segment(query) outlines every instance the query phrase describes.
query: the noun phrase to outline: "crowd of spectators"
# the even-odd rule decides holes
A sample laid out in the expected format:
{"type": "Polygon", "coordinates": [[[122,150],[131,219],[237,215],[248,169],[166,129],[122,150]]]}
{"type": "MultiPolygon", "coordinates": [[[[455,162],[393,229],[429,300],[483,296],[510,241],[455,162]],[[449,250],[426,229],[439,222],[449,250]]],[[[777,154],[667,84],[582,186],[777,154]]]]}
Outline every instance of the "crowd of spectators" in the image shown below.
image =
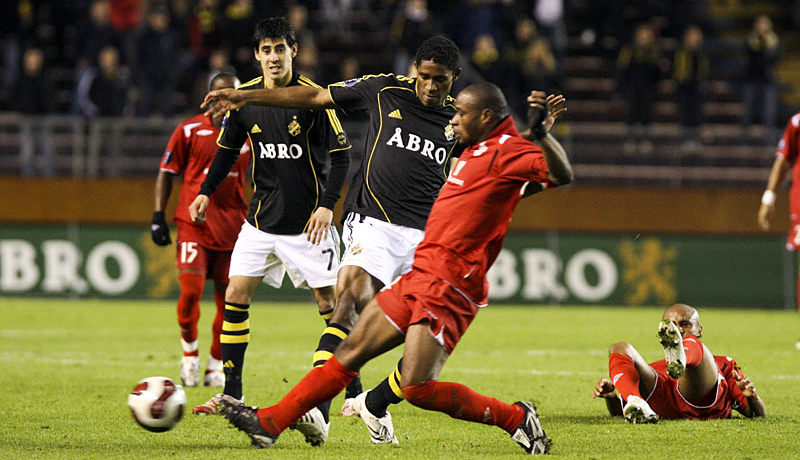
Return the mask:
{"type": "MultiPolygon", "coordinates": [[[[323,85],[367,73],[392,71],[407,75],[416,48],[423,39],[437,32],[449,35],[462,49],[465,73],[455,90],[475,80],[489,80],[504,88],[517,113],[524,113],[524,96],[531,87],[553,92],[561,89],[568,44],[564,0],[290,0],[286,1],[226,0],[8,0],[0,8],[0,44],[4,69],[0,78],[0,110],[14,110],[32,114],[65,113],[88,116],[167,115],[194,111],[211,78],[219,71],[233,71],[245,82],[259,74],[253,58],[251,34],[256,21],[265,16],[285,15],[296,30],[301,49],[295,61],[296,69],[323,85]]],[[[617,66],[618,93],[627,103],[632,136],[646,145],[654,91],[659,81],[672,78],[683,125],[690,132],[703,121],[703,96],[708,74],[708,59],[703,49],[703,35],[715,32],[706,0],[611,0],[584,2],[589,12],[580,39],[585,46],[599,46],[610,39],[617,66]],[[659,40],[670,36],[680,43],[674,53],[664,54],[659,40]]],[[[775,68],[781,48],[767,16],[757,19],[743,47],[749,59],[743,79],[746,110],[741,123],[776,123],[775,68]]]]}

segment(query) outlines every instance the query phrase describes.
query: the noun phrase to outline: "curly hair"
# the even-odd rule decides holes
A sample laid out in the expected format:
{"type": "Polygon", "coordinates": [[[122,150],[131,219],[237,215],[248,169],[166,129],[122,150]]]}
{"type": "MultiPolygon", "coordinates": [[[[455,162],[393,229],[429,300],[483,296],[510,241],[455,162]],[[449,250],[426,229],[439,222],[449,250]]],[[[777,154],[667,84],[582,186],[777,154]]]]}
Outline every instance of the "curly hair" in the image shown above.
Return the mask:
{"type": "Polygon", "coordinates": [[[441,35],[435,35],[425,40],[419,47],[416,53],[414,62],[418,65],[424,60],[430,60],[444,66],[449,69],[454,71],[459,68],[460,54],[458,46],[451,40],[441,35]]]}

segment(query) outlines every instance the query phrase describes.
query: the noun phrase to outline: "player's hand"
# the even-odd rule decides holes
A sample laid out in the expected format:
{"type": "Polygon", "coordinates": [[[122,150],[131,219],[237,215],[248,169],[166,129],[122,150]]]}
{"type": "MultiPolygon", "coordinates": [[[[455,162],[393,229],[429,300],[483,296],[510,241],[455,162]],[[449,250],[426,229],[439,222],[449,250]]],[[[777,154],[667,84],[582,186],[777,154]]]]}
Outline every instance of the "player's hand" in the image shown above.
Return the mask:
{"type": "Polygon", "coordinates": [[[333,211],[324,207],[319,207],[313,214],[309,222],[307,233],[307,240],[311,242],[315,245],[319,245],[320,243],[328,238],[329,231],[333,216],[333,211]]]}
{"type": "Polygon", "coordinates": [[[616,396],[615,391],[615,387],[609,379],[605,378],[601,378],[597,383],[594,389],[593,394],[593,398],[601,397],[604,398],[611,398],[616,396]]]}
{"type": "Polygon", "coordinates": [[[233,88],[224,88],[207,93],[200,107],[205,109],[205,115],[211,117],[223,115],[227,112],[233,110],[237,110],[245,105],[244,98],[242,92],[233,88]]]}
{"type": "Polygon", "coordinates": [[[151,221],[151,236],[154,243],[160,246],[166,246],[171,244],[170,230],[166,222],[164,212],[162,211],[155,211],[151,221]]]}
{"type": "Polygon", "coordinates": [[[565,105],[566,99],[561,95],[551,94],[547,96],[546,101],[548,105],[548,114],[545,123],[545,127],[548,132],[551,130],[557,120],[567,109],[565,105]]]}
{"type": "Polygon", "coordinates": [[[758,222],[762,230],[766,231],[770,229],[770,223],[774,215],[775,210],[775,206],[761,203],[758,214],[758,222]]]}
{"type": "Polygon", "coordinates": [[[209,198],[207,195],[200,194],[199,193],[189,207],[189,213],[191,218],[193,222],[197,224],[201,224],[205,222],[206,218],[206,211],[208,207],[209,203],[209,198]]]}
{"type": "Polygon", "coordinates": [[[755,386],[750,380],[749,378],[742,375],[741,372],[735,372],[734,375],[736,379],[736,384],[743,393],[743,395],[747,398],[755,397],[757,395],[755,386]]]}
{"type": "Polygon", "coordinates": [[[536,140],[546,136],[547,132],[546,125],[546,121],[548,114],[548,104],[543,91],[531,91],[530,95],[526,98],[529,105],[528,112],[528,122],[531,134],[536,140]]]}

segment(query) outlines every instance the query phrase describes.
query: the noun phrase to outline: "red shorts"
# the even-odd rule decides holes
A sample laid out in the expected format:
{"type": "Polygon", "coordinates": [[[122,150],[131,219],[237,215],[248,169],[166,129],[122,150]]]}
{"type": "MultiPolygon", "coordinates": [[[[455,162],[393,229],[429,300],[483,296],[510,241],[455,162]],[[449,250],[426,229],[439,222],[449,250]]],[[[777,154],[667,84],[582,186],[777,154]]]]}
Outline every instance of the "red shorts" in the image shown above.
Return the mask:
{"type": "Polygon", "coordinates": [[[665,370],[654,368],[657,375],[657,380],[655,388],[649,396],[645,398],[652,409],[663,419],[724,419],[730,417],[732,408],[731,397],[727,381],[719,375],[716,388],[711,392],[715,392],[715,396],[709,396],[707,401],[701,405],[692,404],[683,397],[678,390],[676,379],[670,377],[665,370]]]}
{"type": "Polygon", "coordinates": [[[450,285],[434,275],[413,268],[377,294],[375,298],[385,315],[402,333],[406,333],[410,325],[427,320],[432,335],[445,349],[448,353],[452,352],[458,342],[476,315],[479,308],[450,285]]]}
{"type": "Polygon", "coordinates": [[[191,231],[183,231],[179,226],[176,246],[177,252],[176,257],[178,270],[193,270],[205,273],[207,279],[211,279],[218,283],[227,285],[229,281],[228,276],[230,262],[232,251],[222,251],[212,250],[202,246],[197,237],[193,235],[191,231]]]}

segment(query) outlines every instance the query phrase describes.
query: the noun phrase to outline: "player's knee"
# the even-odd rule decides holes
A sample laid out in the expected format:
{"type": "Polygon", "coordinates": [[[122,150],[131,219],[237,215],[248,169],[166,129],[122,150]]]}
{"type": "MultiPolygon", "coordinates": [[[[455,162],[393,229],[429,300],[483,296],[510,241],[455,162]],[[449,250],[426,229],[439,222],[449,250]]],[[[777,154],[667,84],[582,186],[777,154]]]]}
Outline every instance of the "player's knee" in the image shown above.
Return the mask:
{"type": "Polygon", "coordinates": [[[421,381],[408,384],[404,384],[401,388],[404,398],[413,405],[418,407],[425,408],[427,403],[431,400],[433,391],[436,381],[432,380],[421,381]]]}
{"type": "Polygon", "coordinates": [[[228,284],[225,294],[225,302],[231,302],[241,304],[249,304],[251,299],[251,295],[248,289],[244,286],[234,283],[228,284]]]}
{"type": "Polygon", "coordinates": [[[609,348],[609,354],[613,353],[628,354],[632,346],[626,342],[618,342],[613,344],[609,348]]]}

